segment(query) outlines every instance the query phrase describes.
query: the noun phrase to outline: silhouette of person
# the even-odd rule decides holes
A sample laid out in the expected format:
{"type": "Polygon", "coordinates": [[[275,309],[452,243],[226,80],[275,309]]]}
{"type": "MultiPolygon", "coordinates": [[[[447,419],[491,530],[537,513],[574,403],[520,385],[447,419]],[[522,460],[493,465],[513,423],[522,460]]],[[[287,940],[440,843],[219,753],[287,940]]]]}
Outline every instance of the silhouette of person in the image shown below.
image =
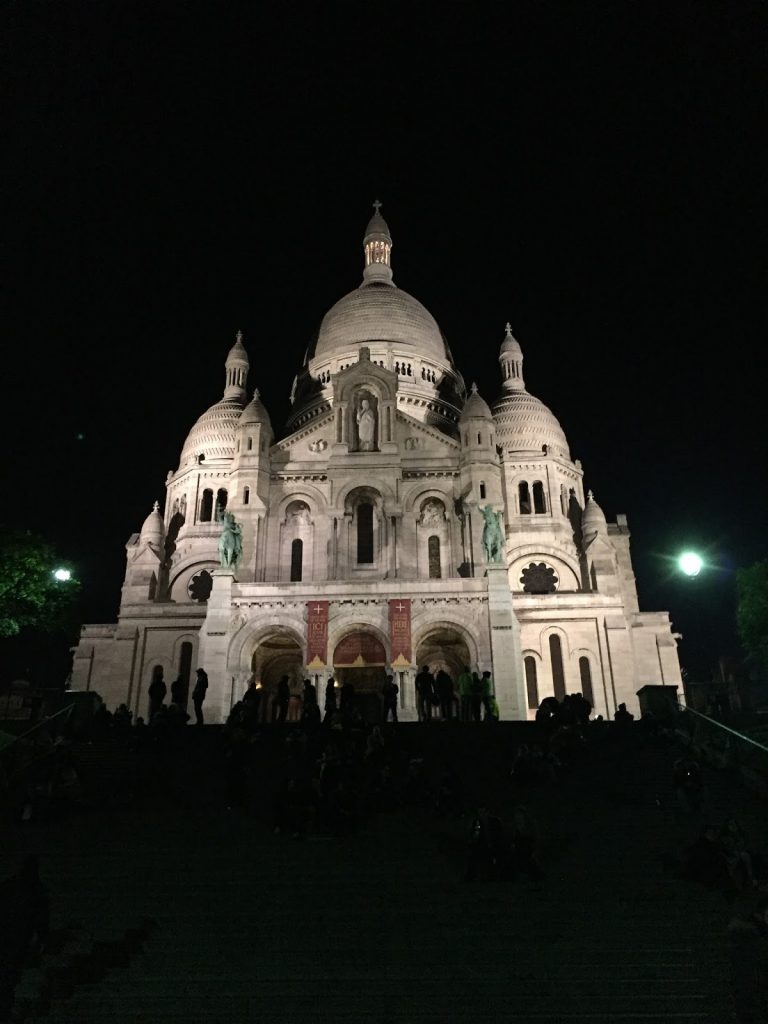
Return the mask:
{"type": "Polygon", "coordinates": [[[388,675],[382,688],[383,710],[382,721],[386,722],[389,714],[391,713],[394,724],[398,722],[397,711],[397,700],[399,689],[392,676],[388,675]]]}
{"type": "Polygon", "coordinates": [[[419,721],[424,722],[429,721],[431,717],[432,705],[434,690],[434,682],[433,677],[428,668],[425,664],[417,675],[415,681],[415,686],[417,697],[417,709],[419,721]]]}
{"type": "Polygon", "coordinates": [[[277,714],[277,723],[283,724],[286,720],[291,693],[290,692],[289,677],[285,675],[278,681],[275,703],[277,714]]]}
{"type": "Polygon", "coordinates": [[[196,674],[197,678],[192,693],[192,699],[196,717],[196,724],[200,726],[204,725],[203,706],[208,686],[208,680],[207,673],[202,668],[198,668],[196,674]]]}
{"type": "Polygon", "coordinates": [[[149,704],[149,720],[160,710],[162,706],[167,693],[167,688],[163,676],[163,667],[157,666],[153,671],[153,676],[148,691],[150,703],[149,704]]]}

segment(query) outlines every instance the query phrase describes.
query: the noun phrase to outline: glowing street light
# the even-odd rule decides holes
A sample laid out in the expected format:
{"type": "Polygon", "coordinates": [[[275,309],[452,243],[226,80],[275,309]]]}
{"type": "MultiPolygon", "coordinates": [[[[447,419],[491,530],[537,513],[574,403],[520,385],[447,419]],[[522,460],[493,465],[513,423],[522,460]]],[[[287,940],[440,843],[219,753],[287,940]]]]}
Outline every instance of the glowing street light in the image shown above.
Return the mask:
{"type": "Polygon", "coordinates": [[[60,582],[67,582],[71,580],[72,574],[70,570],[65,568],[58,568],[53,571],[53,575],[56,580],[60,582]]]}
{"type": "Polygon", "coordinates": [[[681,571],[687,576],[691,578],[698,576],[702,569],[704,564],[702,558],[696,553],[692,551],[686,551],[681,554],[678,559],[678,565],[681,571]]]}

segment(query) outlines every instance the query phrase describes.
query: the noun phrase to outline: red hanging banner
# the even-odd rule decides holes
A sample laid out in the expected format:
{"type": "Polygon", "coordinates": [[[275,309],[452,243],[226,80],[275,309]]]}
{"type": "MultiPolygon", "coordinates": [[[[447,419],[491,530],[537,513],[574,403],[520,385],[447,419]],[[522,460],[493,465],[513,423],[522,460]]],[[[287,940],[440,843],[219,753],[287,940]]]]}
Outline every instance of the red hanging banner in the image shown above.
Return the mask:
{"type": "Polygon", "coordinates": [[[313,601],[307,603],[307,653],[306,657],[307,667],[315,669],[324,669],[327,664],[328,621],[329,601],[313,601]]]}
{"type": "Polygon", "coordinates": [[[401,669],[410,667],[412,662],[411,639],[411,599],[406,599],[389,600],[389,616],[391,663],[393,668],[401,669]]]}

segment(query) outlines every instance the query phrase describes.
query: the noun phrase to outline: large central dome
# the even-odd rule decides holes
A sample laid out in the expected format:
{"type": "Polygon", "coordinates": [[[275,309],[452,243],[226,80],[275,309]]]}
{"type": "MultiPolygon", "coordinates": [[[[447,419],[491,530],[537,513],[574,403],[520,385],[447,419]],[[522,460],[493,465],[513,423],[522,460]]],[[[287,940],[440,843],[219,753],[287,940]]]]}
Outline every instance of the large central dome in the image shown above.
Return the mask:
{"type": "Polygon", "coordinates": [[[448,360],[444,342],[437,323],[425,307],[408,293],[388,283],[373,282],[364,284],[338,301],[326,314],[321,324],[314,353],[315,359],[325,359],[347,353],[350,349],[376,341],[393,342],[400,349],[411,350],[417,354],[443,362],[448,360]]]}

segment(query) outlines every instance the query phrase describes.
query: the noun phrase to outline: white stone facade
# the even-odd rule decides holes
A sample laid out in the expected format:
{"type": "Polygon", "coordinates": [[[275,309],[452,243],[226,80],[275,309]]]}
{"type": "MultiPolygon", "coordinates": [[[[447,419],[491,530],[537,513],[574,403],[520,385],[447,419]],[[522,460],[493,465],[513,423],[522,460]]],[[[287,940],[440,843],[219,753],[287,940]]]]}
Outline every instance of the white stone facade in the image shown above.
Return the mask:
{"type": "Polygon", "coordinates": [[[111,707],[124,702],[137,714],[146,715],[148,683],[160,665],[167,683],[202,666],[208,673],[207,721],[223,721],[251,677],[259,680],[268,698],[281,675],[288,675],[295,690],[310,675],[322,686],[329,674],[350,678],[361,693],[378,691],[385,671],[394,673],[400,686],[401,718],[415,717],[413,682],[418,665],[443,666],[455,679],[463,665],[492,672],[501,718],[528,718],[544,696],[586,691],[597,713],[611,718],[621,701],[637,712],[636,690],[647,683],[680,687],[679,662],[667,612],[640,613],[624,515],[610,525],[590,493],[585,501],[581,463],[571,459],[565,434],[551,411],[524,388],[522,351],[508,326],[500,354],[502,395],[490,408],[473,387],[469,394],[433,317],[412,297],[394,286],[391,267],[392,238],[377,210],[364,237],[364,283],[330,309],[295,381],[287,433],[277,441],[258,391],[249,402],[245,388],[250,363],[240,335],[226,360],[224,396],[197,420],[185,441],[177,471],[168,473],[164,513],[157,506],[127,545],[127,567],[117,625],[84,625],[74,661],[73,687],[97,689],[111,707]],[[219,569],[218,544],[224,507],[242,528],[243,555],[234,571],[219,569]],[[482,507],[502,513],[504,550],[501,564],[485,563],[482,507]],[[325,656],[309,658],[309,606],[328,601],[325,656]],[[395,605],[410,610],[411,647],[406,658],[393,649],[390,616],[395,605]]]}

